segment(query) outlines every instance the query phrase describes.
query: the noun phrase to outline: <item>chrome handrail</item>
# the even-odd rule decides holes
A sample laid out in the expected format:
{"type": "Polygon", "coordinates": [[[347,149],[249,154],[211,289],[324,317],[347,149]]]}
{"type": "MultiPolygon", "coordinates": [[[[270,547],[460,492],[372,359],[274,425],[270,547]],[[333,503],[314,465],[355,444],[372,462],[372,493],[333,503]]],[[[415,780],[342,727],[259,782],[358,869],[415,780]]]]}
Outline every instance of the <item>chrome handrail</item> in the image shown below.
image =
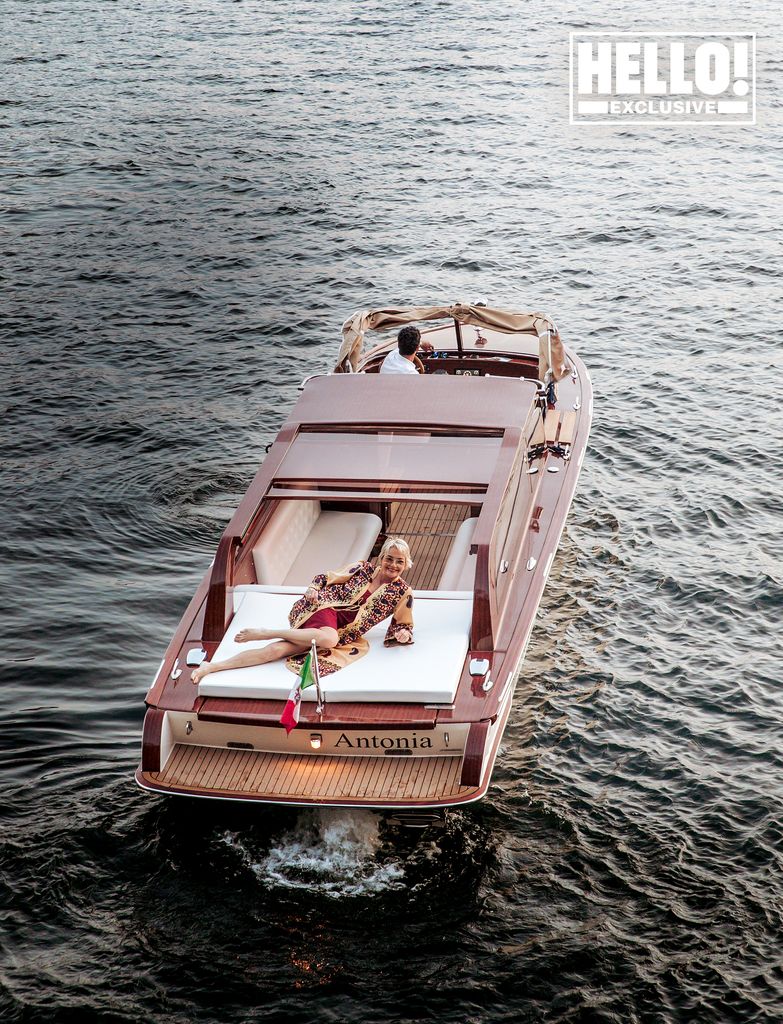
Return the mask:
{"type": "Polygon", "coordinates": [[[314,373],[305,378],[298,386],[298,390],[303,391],[307,383],[313,379],[324,376],[329,376],[332,374],[326,370],[322,372],[314,373]]]}

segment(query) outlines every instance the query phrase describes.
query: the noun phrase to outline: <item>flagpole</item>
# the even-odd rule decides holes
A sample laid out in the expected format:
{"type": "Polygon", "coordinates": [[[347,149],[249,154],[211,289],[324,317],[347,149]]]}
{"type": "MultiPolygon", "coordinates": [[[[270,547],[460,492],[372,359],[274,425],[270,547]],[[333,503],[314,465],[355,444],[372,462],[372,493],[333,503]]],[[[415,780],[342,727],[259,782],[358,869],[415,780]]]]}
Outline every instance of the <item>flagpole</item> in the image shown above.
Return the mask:
{"type": "Polygon", "coordinates": [[[317,701],[315,710],[317,714],[322,715],[324,708],[324,700],[321,688],[316,646],[314,639],[311,645],[311,664],[316,686],[317,701]]]}

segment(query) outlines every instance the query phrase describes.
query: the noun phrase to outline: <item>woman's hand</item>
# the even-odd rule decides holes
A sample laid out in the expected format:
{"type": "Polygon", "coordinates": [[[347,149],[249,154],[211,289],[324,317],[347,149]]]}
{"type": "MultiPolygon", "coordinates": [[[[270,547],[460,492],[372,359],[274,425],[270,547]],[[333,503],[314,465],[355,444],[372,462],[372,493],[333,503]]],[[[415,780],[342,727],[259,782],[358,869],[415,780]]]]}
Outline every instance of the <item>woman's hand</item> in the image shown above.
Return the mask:
{"type": "Polygon", "coordinates": [[[318,593],[318,589],[310,585],[305,592],[304,596],[308,601],[312,601],[316,600],[318,593]]]}
{"type": "Polygon", "coordinates": [[[404,627],[396,630],[395,638],[399,644],[408,644],[412,642],[412,635],[410,630],[404,627]]]}

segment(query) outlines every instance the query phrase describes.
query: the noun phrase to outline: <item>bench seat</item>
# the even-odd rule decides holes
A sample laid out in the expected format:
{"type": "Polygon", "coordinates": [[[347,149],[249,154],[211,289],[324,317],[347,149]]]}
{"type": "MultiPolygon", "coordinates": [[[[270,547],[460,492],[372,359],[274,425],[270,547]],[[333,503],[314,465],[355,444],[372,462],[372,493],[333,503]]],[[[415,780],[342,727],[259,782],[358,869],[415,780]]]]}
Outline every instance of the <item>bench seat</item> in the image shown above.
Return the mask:
{"type": "Polygon", "coordinates": [[[323,511],[318,500],[290,500],[281,502],[267,524],[253,550],[253,554],[257,583],[265,584],[306,587],[317,573],[341,567],[355,561],[367,559],[382,528],[382,521],[377,515],[358,512],[323,511]]]}

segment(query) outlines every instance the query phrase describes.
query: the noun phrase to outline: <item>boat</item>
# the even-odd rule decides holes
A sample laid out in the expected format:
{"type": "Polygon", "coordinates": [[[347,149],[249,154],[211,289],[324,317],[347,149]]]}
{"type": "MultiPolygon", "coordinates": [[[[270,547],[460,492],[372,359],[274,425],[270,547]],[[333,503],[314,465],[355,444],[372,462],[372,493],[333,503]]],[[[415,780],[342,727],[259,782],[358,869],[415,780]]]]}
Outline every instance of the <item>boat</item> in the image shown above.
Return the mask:
{"type": "Polygon", "coordinates": [[[300,806],[377,808],[403,824],[425,824],[454,807],[480,800],[487,792],[529,637],[576,487],[593,414],[590,375],[547,314],[509,312],[474,304],[360,311],[346,321],[335,369],[310,376],[219,541],[214,560],[182,618],[147,695],[138,785],[155,793],[300,806]],[[368,655],[322,680],[320,701],[313,687],[302,690],[299,725],[288,733],[279,721],[295,677],[283,662],[210,673],[195,685],[191,671],[206,659],[222,660],[240,649],[233,638],[242,627],[285,625],[289,609],[316,574],[376,555],[385,537],[405,537],[415,564],[404,576],[414,592],[415,643],[408,646],[384,647],[385,622],[368,633],[368,655]],[[417,374],[379,374],[380,363],[396,345],[396,327],[416,322],[430,348],[417,354],[417,374]],[[369,332],[380,332],[373,347],[364,346],[369,332]]]}

